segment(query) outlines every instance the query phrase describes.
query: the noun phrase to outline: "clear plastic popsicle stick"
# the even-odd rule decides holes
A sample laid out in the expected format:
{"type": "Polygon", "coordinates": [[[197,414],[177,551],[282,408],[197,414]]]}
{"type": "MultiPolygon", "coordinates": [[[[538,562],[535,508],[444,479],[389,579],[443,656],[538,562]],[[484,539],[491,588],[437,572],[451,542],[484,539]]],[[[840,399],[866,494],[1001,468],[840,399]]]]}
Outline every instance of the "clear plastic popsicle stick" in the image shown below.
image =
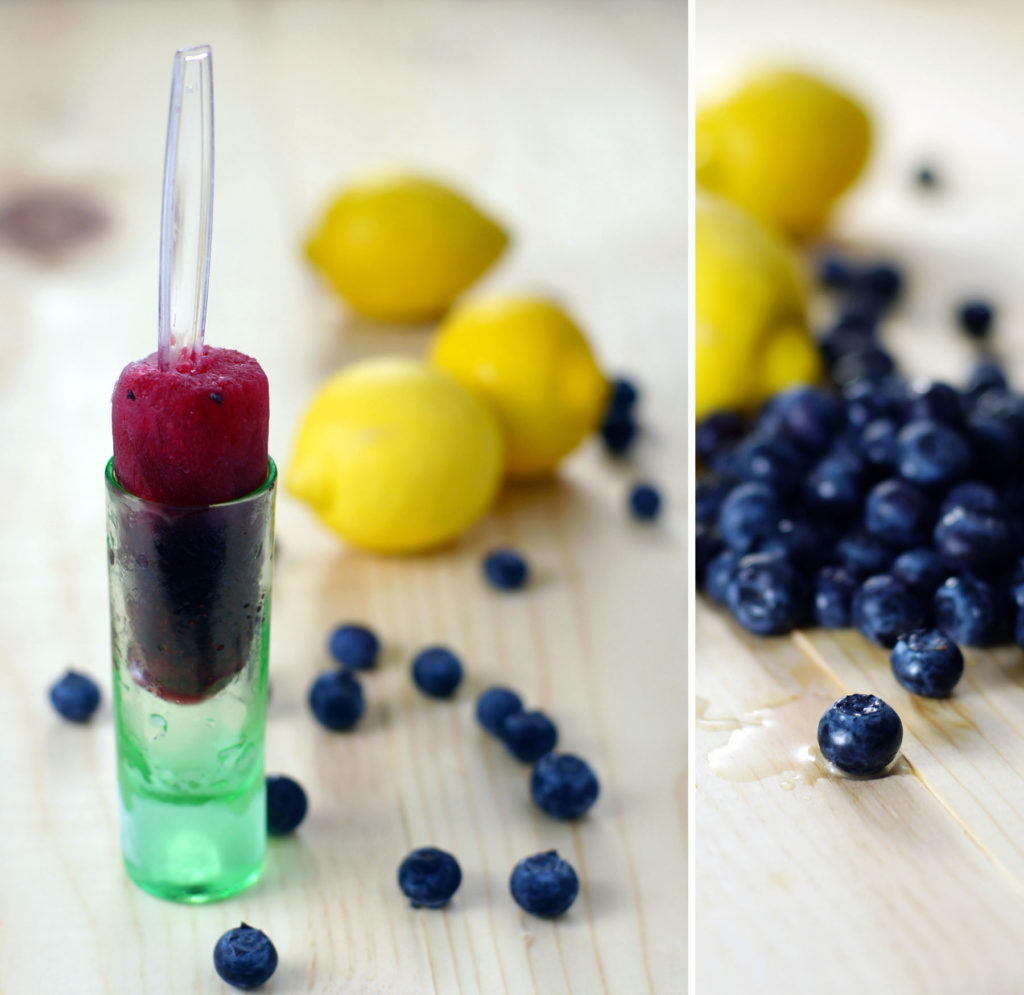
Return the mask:
{"type": "Polygon", "coordinates": [[[160,370],[176,367],[183,353],[190,358],[202,351],[207,304],[212,223],[214,142],[213,118],[212,53],[209,44],[177,51],[174,60],[163,179],[160,253],[158,363],[160,370]]]}

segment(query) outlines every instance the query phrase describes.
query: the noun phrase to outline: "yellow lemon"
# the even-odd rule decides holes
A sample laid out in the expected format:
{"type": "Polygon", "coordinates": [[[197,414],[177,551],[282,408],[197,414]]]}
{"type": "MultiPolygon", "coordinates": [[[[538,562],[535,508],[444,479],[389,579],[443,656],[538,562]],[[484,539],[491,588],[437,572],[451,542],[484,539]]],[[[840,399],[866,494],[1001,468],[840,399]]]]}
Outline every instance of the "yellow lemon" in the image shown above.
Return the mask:
{"type": "Polygon", "coordinates": [[[867,161],[871,140],[871,125],[865,110],[851,97],[821,79],[797,71],[777,70],[758,75],[720,102],[704,107],[697,115],[695,135],[698,182],[707,189],[727,197],[793,237],[804,238],[815,234],[824,226],[833,203],[856,179],[867,161]]]}
{"type": "Polygon", "coordinates": [[[457,192],[428,178],[400,174],[371,178],[352,185],[336,197],[305,246],[307,256],[357,313],[376,319],[391,321],[422,321],[436,318],[445,312],[456,297],[495,262],[508,244],[507,232],[457,192]]]}
{"type": "Polygon", "coordinates": [[[555,302],[544,298],[525,296],[500,296],[466,303],[451,314],[432,341],[430,357],[434,365],[448,372],[490,402],[502,418],[508,443],[507,469],[510,476],[522,478],[546,475],[594,429],[606,403],[608,385],[581,330],[555,302]]]}
{"type": "Polygon", "coordinates": [[[806,292],[798,262],[790,246],[746,211],[721,198],[699,191],[695,209],[695,382],[695,407],[697,418],[719,409],[751,409],[772,394],[793,383],[812,383],[822,375],[819,354],[806,325],[806,292]]]}
{"type": "Polygon", "coordinates": [[[339,371],[320,388],[305,414],[284,481],[289,492],[307,502],[326,525],[354,545],[378,552],[409,553],[441,545],[459,535],[487,511],[497,494],[503,474],[504,438],[496,413],[454,379],[421,361],[396,357],[381,357],[361,361],[339,371]]]}

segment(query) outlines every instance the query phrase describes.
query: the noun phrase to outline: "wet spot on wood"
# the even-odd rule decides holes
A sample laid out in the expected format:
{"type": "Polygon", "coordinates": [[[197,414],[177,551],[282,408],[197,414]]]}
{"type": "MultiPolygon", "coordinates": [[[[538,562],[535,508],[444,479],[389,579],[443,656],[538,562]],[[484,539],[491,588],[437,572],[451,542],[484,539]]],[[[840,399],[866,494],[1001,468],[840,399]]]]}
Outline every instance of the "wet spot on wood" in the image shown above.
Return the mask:
{"type": "Polygon", "coordinates": [[[43,261],[54,261],[96,239],[109,227],[108,213],[85,194],[62,188],[33,188],[14,192],[0,202],[0,242],[13,249],[43,261]]]}

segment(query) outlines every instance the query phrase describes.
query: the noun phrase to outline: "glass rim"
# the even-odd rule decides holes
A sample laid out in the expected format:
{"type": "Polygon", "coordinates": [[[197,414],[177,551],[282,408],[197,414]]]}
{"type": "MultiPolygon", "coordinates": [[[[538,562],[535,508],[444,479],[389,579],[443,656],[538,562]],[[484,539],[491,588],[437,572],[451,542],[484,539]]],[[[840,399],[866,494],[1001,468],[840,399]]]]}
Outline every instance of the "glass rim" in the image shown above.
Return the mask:
{"type": "Polygon", "coordinates": [[[114,473],[114,459],[112,455],[105,466],[105,478],[108,490],[115,495],[136,501],[145,506],[186,511],[193,511],[214,508],[226,508],[257,500],[275,487],[278,473],[275,461],[268,455],[268,473],[262,484],[254,490],[233,500],[207,505],[178,505],[145,499],[124,488],[117,479],[114,473]]]}

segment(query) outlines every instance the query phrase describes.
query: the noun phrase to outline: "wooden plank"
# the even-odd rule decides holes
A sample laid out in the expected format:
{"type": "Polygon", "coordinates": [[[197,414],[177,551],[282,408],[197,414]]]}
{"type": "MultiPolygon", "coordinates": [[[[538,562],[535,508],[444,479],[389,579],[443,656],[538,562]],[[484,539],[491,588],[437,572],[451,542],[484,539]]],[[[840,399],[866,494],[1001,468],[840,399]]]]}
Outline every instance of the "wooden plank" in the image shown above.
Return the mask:
{"type": "Polygon", "coordinates": [[[10,51],[0,68],[0,91],[11,95],[0,145],[0,199],[24,188],[64,184],[109,214],[102,236],[45,264],[0,244],[0,424],[3,479],[32,482],[11,488],[2,527],[7,563],[0,585],[6,695],[0,701],[0,754],[9,760],[0,841],[0,992],[220,993],[210,959],[215,938],[242,918],[267,930],[282,957],[269,991],[280,993],[675,992],[685,973],[685,626],[683,609],[685,364],[684,197],[676,181],[685,150],[681,4],[590,5],[159,2],[7,5],[0,9],[0,32],[10,51]],[[149,349],[155,334],[157,207],[168,74],[175,46],[211,42],[217,71],[217,194],[208,334],[210,342],[240,346],[262,360],[272,384],[271,452],[285,463],[297,420],[314,386],[345,360],[375,351],[420,352],[429,331],[377,328],[350,319],[305,269],[297,245],[331,187],[382,161],[413,162],[455,179],[512,223],[518,246],[492,286],[544,285],[565,294],[610,369],[629,369],[642,383],[651,430],[631,465],[610,465],[590,443],[551,486],[510,490],[494,514],[456,546],[430,557],[385,560],[345,549],[286,494],[279,498],[267,768],[295,775],[310,792],[311,813],[295,839],[272,841],[265,878],[246,895],[200,909],[166,904],[137,891],[119,867],[110,703],[85,730],[62,725],[46,704],[46,686],[68,662],[106,681],[108,661],[101,469],[109,453],[108,391],[123,363],[149,349]],[[511,683],[558,719],[565,747],[591,759],[603,782],[593,814],[573,827],[541,818],[529,803],[525,771],[479,731],[472,717],[474,692],[495,679],[511,683]],[[330,625],[356,617],[380,627],[388,660],[365,680],[369,711],[356,734],[333,737],[313,724],[304,699],[313,675],[329,665],[323,644],[330,625]],[[577,866],[585,885],[575,909],[556,924],[525,917],[508,897],[508,873],[520,856],[554,846],[577,866]],[[448,847],[461,859],[465,881],[450,910],[430,914],[409,909],[393,880],[402,855],[424,842],[448,847]],[[468,667],[467,687],[453,703],[428,702],[413,691],[406,671],[412,651],[435,640],[460,649],[468,667]],[[480,582],[479,558],[498,541],[523,547],[540,579],[527,595],[503,599],[480,582]],[[630,525],[623,509],[628,481],[641,473],[665,484],[668,514],[653,530],[630,525]]]}

